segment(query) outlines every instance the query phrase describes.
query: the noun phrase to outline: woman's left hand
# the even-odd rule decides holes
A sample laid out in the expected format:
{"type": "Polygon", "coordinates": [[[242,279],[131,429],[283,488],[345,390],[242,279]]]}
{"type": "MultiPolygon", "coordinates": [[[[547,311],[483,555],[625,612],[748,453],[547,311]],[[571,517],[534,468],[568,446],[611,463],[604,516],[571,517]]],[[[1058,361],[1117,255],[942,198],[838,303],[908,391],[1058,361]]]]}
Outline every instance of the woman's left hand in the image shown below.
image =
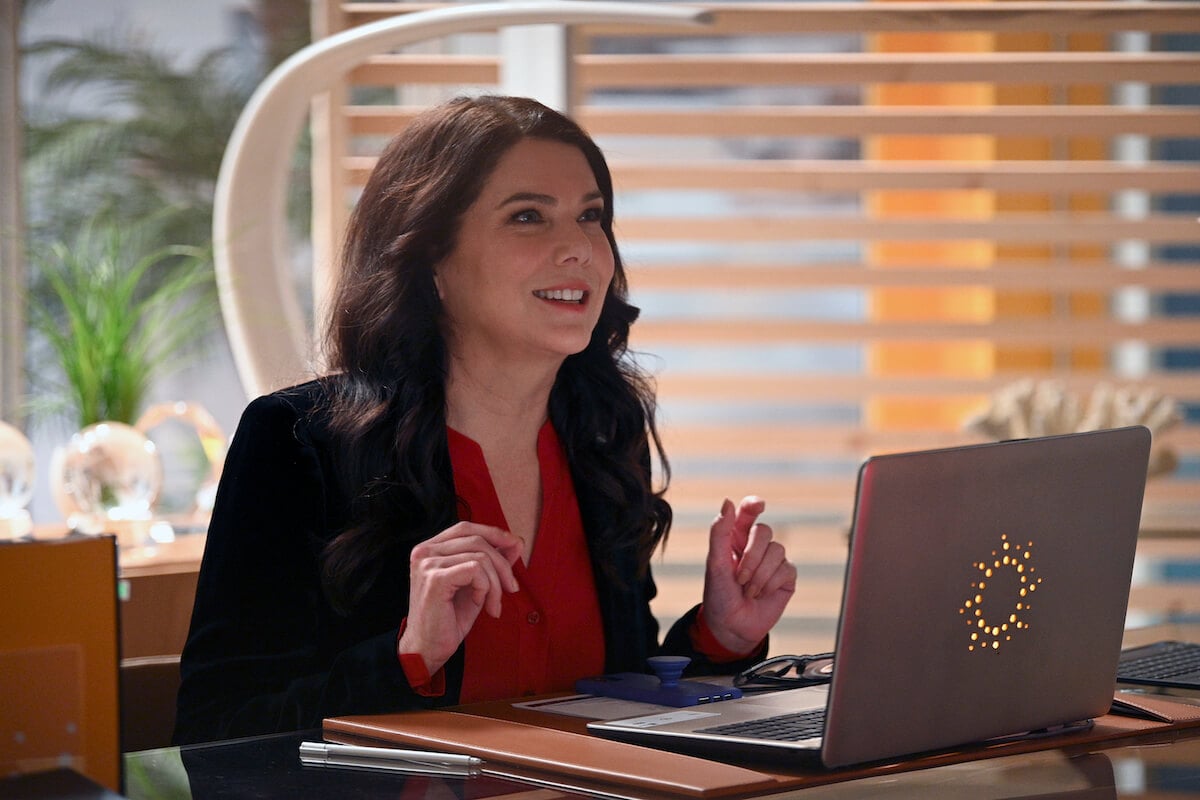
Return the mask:
{"type": "Polygon", "coordinates": [[[727,498],[711,527],[704,588],[704,611],[706,624],[721,645],[732,652],[750,653],[758,646],[781,616],[795,590],[797,571],[787,559],[783,546],[772,538],[774,534],[768,525],[756,522],[766,506],[763,500],[753,496],[744,498],[736,507],[727,498]]]}

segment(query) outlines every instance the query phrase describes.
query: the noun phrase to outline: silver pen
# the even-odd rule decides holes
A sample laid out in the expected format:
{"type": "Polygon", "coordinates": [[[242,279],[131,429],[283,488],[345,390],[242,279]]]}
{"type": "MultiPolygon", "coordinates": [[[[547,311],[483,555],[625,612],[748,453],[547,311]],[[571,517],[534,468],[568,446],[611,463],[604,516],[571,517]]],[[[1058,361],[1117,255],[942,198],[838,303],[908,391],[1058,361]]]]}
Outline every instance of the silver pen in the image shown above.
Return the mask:
{"type": "Polygon", "coordinates": [[[480,774],[483,762],[480,758],[467,755],[382,747],[349,745],[320,742],[302,742],[300,746],[300,759],[303,764],[311,766],[337,766],[420,774],[432,774],[459,777],[468,777],[480,774]]]}

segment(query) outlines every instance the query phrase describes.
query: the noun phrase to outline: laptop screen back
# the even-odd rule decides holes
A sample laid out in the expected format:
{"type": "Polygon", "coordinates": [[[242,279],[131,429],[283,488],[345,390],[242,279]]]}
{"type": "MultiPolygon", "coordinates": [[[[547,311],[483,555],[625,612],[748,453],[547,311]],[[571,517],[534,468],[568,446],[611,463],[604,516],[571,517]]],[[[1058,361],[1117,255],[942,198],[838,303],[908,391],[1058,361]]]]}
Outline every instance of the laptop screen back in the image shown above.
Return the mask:
{"type": "Polygon", "coordinates": [[[1111,702],[1138,531],[1150,441],[1146,428],[1131,428],[870,458],[861,469],[822,755],[826,765],[837,766],[944,747],[1088,718],[1105,713],[1111,702]]]}

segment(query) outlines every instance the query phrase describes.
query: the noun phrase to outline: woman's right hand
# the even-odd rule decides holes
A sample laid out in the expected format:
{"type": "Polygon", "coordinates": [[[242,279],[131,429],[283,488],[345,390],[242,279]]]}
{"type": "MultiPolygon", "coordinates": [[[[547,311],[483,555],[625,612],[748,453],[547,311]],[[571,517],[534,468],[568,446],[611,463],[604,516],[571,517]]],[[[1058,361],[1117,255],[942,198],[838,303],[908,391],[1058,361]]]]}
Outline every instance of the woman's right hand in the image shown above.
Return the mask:
{"type": "Polygon", "coordinates": [[[414,547],[410,559],[410,579],[411,583],[407,624],[398,644],[400,654],[420,654],[431,676],[440,669],[460,646],[482,609],[494,617],[500,617],[503,593],[517,591],[519,587],[512,566],[521,555],[522,543],[518,537],[502,529],[469,522],[460,522],[414,547]]]}

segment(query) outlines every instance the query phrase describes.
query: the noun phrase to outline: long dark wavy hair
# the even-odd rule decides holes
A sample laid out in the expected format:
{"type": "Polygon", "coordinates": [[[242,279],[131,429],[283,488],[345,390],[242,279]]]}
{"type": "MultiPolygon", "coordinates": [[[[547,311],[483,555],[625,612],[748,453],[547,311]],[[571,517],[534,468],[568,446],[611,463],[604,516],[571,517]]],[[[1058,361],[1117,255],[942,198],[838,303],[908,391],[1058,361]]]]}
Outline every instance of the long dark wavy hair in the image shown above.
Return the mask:
{"type": "Polygon", "coordinates": [[[608,166],[599,148],[575,122],[538,102],[522,98],[489,96],[457,99],[418,115],[383,151],[349,221],[327,333],[331,423],[342,486],[352,499],[348,527],[332,539],[323,553],[323,577],[328,597],[346,611],[367,592],[391,548],[413,545],[455,523],[457,506],[447,450],[444,385],[447,373],[447,347],[443,332],[443,312],[433,279],[434,269],[453,248],[462,218],[503,155],[525,137],[551,140],[577,147],[587,159],[604,199],[602,226],[612,248],[616,268],[589,346],[564,360],[550,394],[548,414],[564,445],[577,486],[584,482],[606,512],[588,521],[589,548],[606,567],[620,551],[633,551],[644,573],[654,548],[669,532],[673,512],[663,497],[670,471],[656,428],[654,388],[628,355],[628,334],[639,310],[627,302],[626,276],[613,233],[613,188],[608,166]],[[658,458],[662,486],[655,490],[651,474],[651,447],[658,458]]]}

